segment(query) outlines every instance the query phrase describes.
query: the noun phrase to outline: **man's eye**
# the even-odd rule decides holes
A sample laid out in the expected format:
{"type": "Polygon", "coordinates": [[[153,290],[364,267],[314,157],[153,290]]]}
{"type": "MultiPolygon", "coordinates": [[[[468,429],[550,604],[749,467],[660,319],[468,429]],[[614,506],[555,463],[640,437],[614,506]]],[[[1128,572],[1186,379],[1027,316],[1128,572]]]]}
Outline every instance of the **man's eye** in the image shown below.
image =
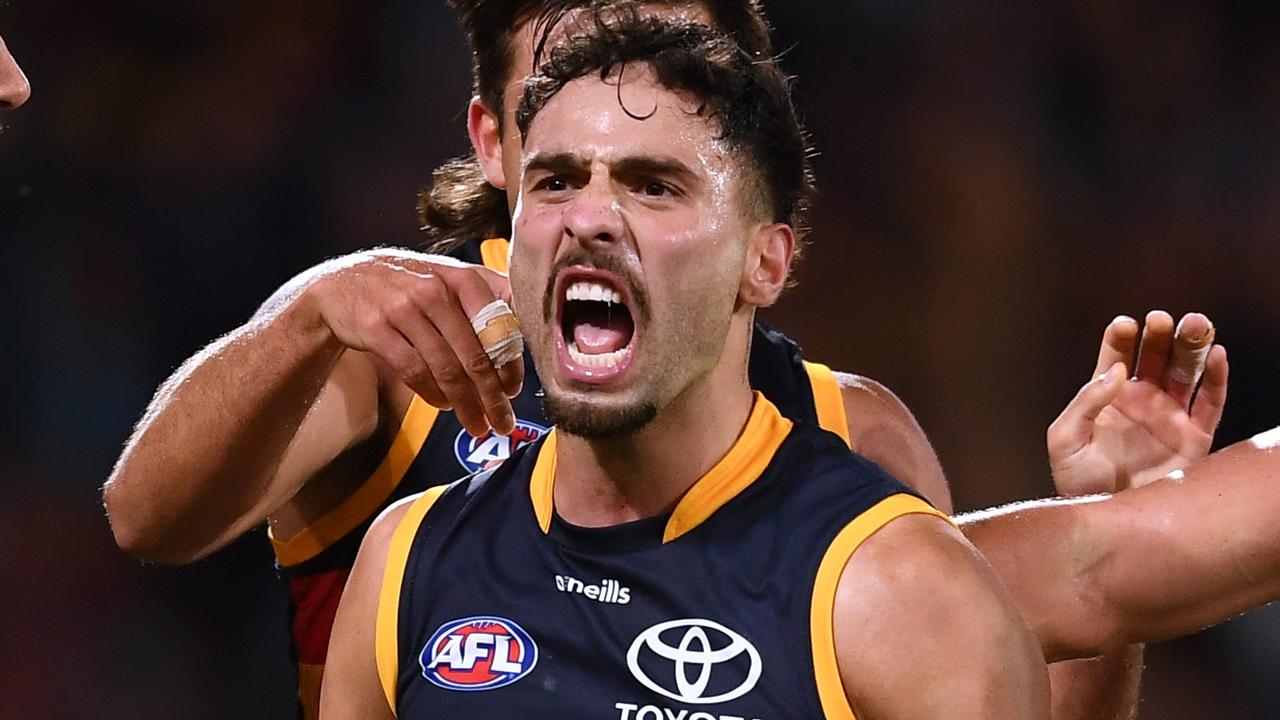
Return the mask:
{"type": "Polygon", "coordinates": [[[672,188],[664,183],[654,181],[645,184],[642,189],[644,194],[649,197],[665,197],[674,194],[672,188]]]}
{"type": "Polygon", "coordinates": [[[534,189],[555,192],[561,192],[569,189],[569,184],[564,178],[555,176],[550,176],[541,180],[536,183],[534,189]]]}

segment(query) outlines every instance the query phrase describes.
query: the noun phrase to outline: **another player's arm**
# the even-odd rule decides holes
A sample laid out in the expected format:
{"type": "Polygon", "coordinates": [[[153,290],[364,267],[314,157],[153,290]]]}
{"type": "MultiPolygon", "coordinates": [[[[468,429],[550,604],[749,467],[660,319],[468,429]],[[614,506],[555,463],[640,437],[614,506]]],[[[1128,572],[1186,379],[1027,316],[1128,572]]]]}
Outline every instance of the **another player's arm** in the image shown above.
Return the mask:
{"type": "Polygon", "coordinates": [[[866,541],[850,558],[837,589],[834,623],[838,663],[846,697],[860,720],[991,718],[1048,718],[1049,702],[1046,669],[1038,644],[1000,581],[974,548],[948,523],[930,515],[909,515],[893,520],[866,541]]]}
{"type": "Polygon", "coordinates": [[[377,381],[369,361],[336,342],[304,293],[292,298],[284,290],[249,322],[188,359],[161,387],[136,428],[102,493],[118,545],[140,558],[162,562],[187,562],[208,554],[264,520],[268,513],[287,502],[312,474],[343,451],[372,434],[377,418],[377,381]]]}
{"type": "Polygon", "coordinates": [[[261,522],[343,452],[370,438],[378,425],[381,395],[373,356],[392,369],[392,374],[436,407],[452,407],[465,426],[481,433],[490,423],[506,430],[515,424],[507,397],[518,387],[522,370],[518,361],[496,373],[467,318],[507,289],[504,277],[483,269],[405,251],[384,250],[358,254],[323,264],[286,285],[246,324],[194,356],[163,384],[135,430],[104,489],[104,499],[118,544],[138,557],[163,562],[186,562],[208,554],[261,522]]]}
{"type": "Polygon", "coordinates": [[[841,372],[834,372],[842,396],[852,449],[881,466],[894,477],[926,498],[932,505],[945,513],[953,512],[951,494],[938,457],[922,428],[902,401],[885,386],[868,378],[841,372]]]}
{"type": "MultiPolygon", "coordinates": [[[[1063,497],[1116,491],[1139,486],[1206,456],[1226,399],[1228,367],[1224,348],[1213,346],[1213,325],[1204,314],[1188,313],[1177,324],[1169,313],[1157,310],[1147,314],[1144,325],[1126,316],[1117,317],[1106,327],[1092,377],[1099,378],[1087,384],[1048,429],[1047,440],[1055,487],[1063,497]]],[[[1129,720],[1136,717],[1144,647],[1137,643],[1096,658],[1058,662],[1049,665],[1054,720],[1129,720]]]]}
{"type": "Polygon", "coordinates": [[[1092,656],[1130,644],[1177,637],[1223,621],[1252,608],[1280,598],[1280,528],[1274,520],[1280,515],[1280,432],[1279,428],[1218,452],[1167,479],[1115,495],[1075,500],[1036,501],[959,517],[963,531],[1003,577],[1050,660],[1092,656]]]}
{"type": "Polygon", "coordinates": [[[382,587],[392,537],[417,496],[411,496],[391,506],[374,522],[363,541],[352,571],[342,594],[328,648],[324,680],[321,691],[320,716],[326,720],[375,720],[382,718],[389,720],[395,716],[386,696],[377,667],[377,618],[382,587]]]}

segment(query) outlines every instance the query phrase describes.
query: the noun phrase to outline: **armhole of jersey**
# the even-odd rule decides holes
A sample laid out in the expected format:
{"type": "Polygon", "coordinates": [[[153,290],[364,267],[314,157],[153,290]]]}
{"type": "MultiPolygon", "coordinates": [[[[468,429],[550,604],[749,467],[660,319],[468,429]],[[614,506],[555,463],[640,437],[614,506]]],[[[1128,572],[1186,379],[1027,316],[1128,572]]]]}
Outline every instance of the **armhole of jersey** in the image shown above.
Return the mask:
{"type": "Polygon", "coordinates": [[[336,507],[285,541],[276,539],[269,529],[268,533],[279,564],[283,567],[295,566],[315,557],[375,514],[396,489],[421,449],[439,413],[437,409],[415,394],[388,451],[378,467],[364,483],[336,507]]]}
{"type": "Polygon", "coordinates": [[[816,683],[824,717],[830,720],[856,720],[843,686],[837,662],[834,635],[834,620],[835,598],[839,580],[849,560],[860,545],[891,521],[907,514],[927,514],[937,516],[950,524],[950,519],[924,501],[912,495],[900,493],[886,497],[854,519],[839,532],[824,554],[816,577],[811,604],[811,645],[816,683]]]}
{"type": "Polygon", "coordinates": [[[485,267],[498,272],[507,273],[509,269],[509,242],[502,238],[492,238],[483,241],[480,246],[480,254],[485,267]]]}
{"type": "Polygon", "coordinates": [[[436,486],[422,493],[410,506],[393,533],[389,547],[379,595],[375,629],[375,649],[376,667],[386,700],[393,715],[397,714],[396,692],[399,670],[399,650],[398,643],[399,615],[402,584],[410,552],[422,522],[429,510],[449,486],[436,486]]]}
{"type": "Polygon", "coordinates": [[[819,424],[824,429],[840,436],[847,445],[851,446],[848,424],[841,389],[833,371],[828,367],[822,364],[804,361],[804,366],[809,378],[819,424]]]}

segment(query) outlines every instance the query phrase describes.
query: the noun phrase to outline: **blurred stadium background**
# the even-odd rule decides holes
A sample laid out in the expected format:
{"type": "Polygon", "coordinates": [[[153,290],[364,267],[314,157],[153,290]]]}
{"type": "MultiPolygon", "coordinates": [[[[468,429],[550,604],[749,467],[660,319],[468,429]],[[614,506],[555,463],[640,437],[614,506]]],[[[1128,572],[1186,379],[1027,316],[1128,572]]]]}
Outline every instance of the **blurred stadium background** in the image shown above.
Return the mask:
{"type": "MultiPolygon", "coordinates": [[[[466,149],[462,112],[469,90],[468,54],[443,0],[383,0],[365,3],[9,0],[0,4],[0,31],[33,80],[33,102],[5,119],[0,141],[0,473],[0,573],[7,588],[0,630],[0,718],[281,718],[293,711],[282,588],[275,580],[265,536],[257,532],[207,561],[183,568],[143,567],[115,550],[99,504],[98,487],[156,385],[198,346],[243,321],[278,284],[322,258],[377,244],[415,244],[414,192],[439,162],[466,149]]],[[[1232,356],[1232,394],[1218,446],[1280,422],[1275,368],[1280,346],[1280,3],[1102,2],[980,3],[766,0],[821,155],[815,242],[793,292],[767,318],[801,340],[814,358],[885,381],[912,407],[937,446],[962,510],[1048,494],[1043,430],[1091,370],[1099,332],[1113,315],[1160,308],[1209,312],[1232,356]]],[[[1142,715],[1147,718],[1275,718],[1280,707],[1280,614],[1263,610],[1204,634],[1150,649],[1142,715]]]]}

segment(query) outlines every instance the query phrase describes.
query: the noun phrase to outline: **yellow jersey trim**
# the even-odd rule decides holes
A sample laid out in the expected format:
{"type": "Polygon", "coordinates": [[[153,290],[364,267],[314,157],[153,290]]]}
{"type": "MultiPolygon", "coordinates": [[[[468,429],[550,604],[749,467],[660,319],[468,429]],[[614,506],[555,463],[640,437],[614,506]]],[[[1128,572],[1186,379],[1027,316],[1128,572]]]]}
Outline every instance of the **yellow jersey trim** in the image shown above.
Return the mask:
{"type": "Polygon", "coordinates": [[[833,372],[828,366],[818,363],[804,361],[804,365],[809,378],[814,399],[817,417],[821,427],[840,436],[847,445],[851,445],[847,419],[841,389],[833,372]]]}
{"type": "Polygon", "coordinates": [[[556,470],[557,440],[556,429],[552,428],[547,434],[541,447],[531,476],[530,489],[531,500],[539,526],[544,534],[549,533],[554,509],[554,481],[556,470]]]}
{"type": "Polygon", "coordinates": [[[767,467],[793,427],[793,423],[781,415],[777,408],[760,393],[756,392],[752,412],[740,436],[727,454],[687,491],[676,507],[666,525],[663,542],[671,542],[695,528],[756,481],[767,467]]]}
{"type": "Polygon", "coordinates": [[[485,267],[498,272],[505,273],[509,272],[509,241],[503,238],[491,238],[481,242],[480,247],[481,258],[485,267]]]}
{"type": "Polygon", "coordinates": [[[380,591],[375,630],[375,651],[376,667],[389,708],[396,714],[396,689],[398,677],[398,631],[401,590],[409,555],[421,524],[429,510],[449,486],[437,486],[424,491],[411,504],[393,533],[389,547],[380,591]]]}
{"type": "Polygon", "coordinates": [[[927,514],[936,516],[950,523],[950,519],[921,499],[904,493],[889,496],[855,518],[839,532],[824,554],[816,577],[811,604],[811,643],[815,676],[824,717],[830,720],[857,720],[846,695],[838,667],[834,636],[834,614],[836,593],[840,578],[852,555],[863,542],[895,518],[910,514],[927,514]]]}
{"type": "Polygon", "coordinates": [[[336,507],[288,539],[280,540],[269,529],[268,534],[280,566],[287,567],[297,565],[318,555],[373,515],[394,491],[419,453],[439,413],[437,409],[415,395],[408,408],[390,448],[378,467],[364,483],[336,507]]]}
{"type": "MultiPolygon", "coordinates": [[[[791,430],[793,423],[781,415],[777,408],[760,393],[756,391],[752,411],[742,432],[727,454],[688,490],[677,505],[665,527],[663,542],[671,542],[698,526],[724,505],[746,489],[760,477],[791,430]]],[[[530,496],[539,525],[544,533],[549,532],[554,508],[554,482],[556,467],[556,432],[554,428],[547,436],[539,452],[530,481],[530,496]]]]}

